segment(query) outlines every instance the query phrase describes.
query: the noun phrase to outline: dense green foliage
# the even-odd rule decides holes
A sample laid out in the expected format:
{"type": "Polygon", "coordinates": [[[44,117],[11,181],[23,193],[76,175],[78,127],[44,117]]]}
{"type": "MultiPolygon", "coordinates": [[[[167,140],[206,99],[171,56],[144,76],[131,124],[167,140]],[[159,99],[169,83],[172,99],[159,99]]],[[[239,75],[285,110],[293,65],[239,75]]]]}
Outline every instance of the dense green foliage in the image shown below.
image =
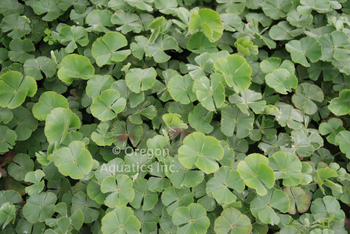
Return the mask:
{"type": "Polygon", "coordinates": [[[57,0],[0,0],[0,7],[0,217],[1,234],[38,234],[91,233],[95,234],[138,233],[196,234],[224,233],[339,234],[349,233],[346,225],[350,202],[350,37],[350,1],[344,0],[57,0]]]}

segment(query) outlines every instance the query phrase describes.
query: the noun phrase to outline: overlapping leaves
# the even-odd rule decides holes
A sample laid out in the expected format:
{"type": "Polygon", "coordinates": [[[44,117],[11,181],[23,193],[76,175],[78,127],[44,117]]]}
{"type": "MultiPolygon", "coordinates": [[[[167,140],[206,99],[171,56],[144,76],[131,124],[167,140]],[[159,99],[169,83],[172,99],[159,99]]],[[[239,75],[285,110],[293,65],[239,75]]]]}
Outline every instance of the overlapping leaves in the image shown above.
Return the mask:
{"type": "Polygon", "coordinates": [[[346,233],[344,208],[350,204],[348,161],[350,154],[349,112],[350,72],[349,14],[350,5],[347,1],[313,0],[290,1],[286,0],[219,0],[213,1],[177,0],[33,0],[27,1],[3,0],[0,5],[0,65],[0,179],[0,223],[4,233],[75,233],[88,231],[92,233],[300,233],[346,233]]]}

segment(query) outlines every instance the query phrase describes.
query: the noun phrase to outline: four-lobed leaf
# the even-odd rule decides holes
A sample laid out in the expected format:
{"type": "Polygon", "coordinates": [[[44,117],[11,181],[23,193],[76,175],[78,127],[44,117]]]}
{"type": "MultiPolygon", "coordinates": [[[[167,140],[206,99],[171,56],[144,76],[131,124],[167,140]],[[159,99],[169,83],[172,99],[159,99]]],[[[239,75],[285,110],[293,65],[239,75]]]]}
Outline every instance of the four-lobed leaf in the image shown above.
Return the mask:
{"type": "Polygon", "coordinates": [[[170,180],[173,186],[177,188],[188,187],[194,187],[196,186],[203,181],[204,177],[204,173],[202,171],[195,169],[189,169],[183,166],[180,162],[177,156],[171,159],[172,158],[167,157],[165,160],[165,166],[170,169],[171,167],[171,170],[167,170],[166,173],[167,176],[170,180]]]}
{"type": "Polygon", "coordinates": [[[221,107],[225,100],[224,85],[218,79],[214,79],[214,76],[210,81],[207,77],[203,76],[194,81],[193,88],[193,92],[197,94],[196,95],[198,99],[204,107],[210,111],[215,111],[216,109],[221,107]]]}
{"type": "Polygon", "coordinates": [[[38,126],[38,122],[34,117],[29,111],[29,110],[25,108],[22,106],[12,110],[13,116],[12,120],[7,124],[8,127],[14,130],[17,136],[17,140],[19,141],[23,141],[28,139],[31,135],[37,128],[38,126]]]}
{"type": "Polygon", "coordinates": [[[41,170],[37,170],[35,171],[31,171],[26,174],[25,178],[25,182],[29,182],[34,184],[25,188],[26,191],[29,195],[38,194],[43,190],[45,186],[45,182],[41,179],[45,176],[45,173],[41,170]]]}
{"type": "Polygon", "coordinates": [[[231,103],[235,103],[242,112],[248,115],[250,114],[249,112],[249,108],[253,110],[254,113],[258,114],[264,111],[266,105],[266,101],[265,100],[261,100],[262,98],[262,94],[248,89],[245,90],[240,92],[240,94],[236,93],[228,98],[231,103]]]}
{"type": "Polygon", "coordinates": [[[131,201],[130,203],[133,207],[137,209],[141,207],[141,203],[142,205],[142,210],[146,211],[149,210],[153,209],[153,208],[156,204],[158,200],[158,198],[157,193],[149,191],[147,180],[142,178],[141,180],[141,178],[136,180],[133,183],[133,189],[135,193],[135,197],[131,196],[133,197],[132,203],[131,201]]]}
{"type": "Polygon", "coordinates": [[[313,215],[315,220],[320,220],[328,218],[332,218],[335,221],[339,220],[343,220],[345,215],[344,213],[345,212],[340,209],[340,205],[336,198],[331,196],[325,196],[322,198],[318,198],[313,201],[311,205],[311,211],[313,215]]]}
{"type": "Polygon", "coordinates": [[[139,233],[141,226],[140,222],[138,220],[134,215],[134,213],[132,209],[123,205],[119,206],[118,206],[113,210],[109,212],[102,218],[101,222],[102,226],[101,228],[102,232],[106,234],[121,233],[139,233]]]}
{"type": "Polygon", "coordinates": [[[41,18],[46,21],[52,21],[56,19],[65,12],[58,6],[58,0],[41,0],[36,2],[33,5],[33,9],[36,14],[39,15],[45,14],[45,16],[41,18]]]}
{"type": "Polygon", "coordinates": [[[21,105],[25,100],[26,96],[33,97],[37,90],[37,83],[32,77],[28,76],[24,76],[20,72],[14,71],[8,71],[0,76],[0,106],[10,108],[8,109],[13,109],[21,105]]]}
{"type": "Polygon", "coordinates": [[[64,108],[69,108],[69,105],[67,99],[63,96],[52,91],[47,91],[49,92],[42,93],[38,101],[33,107],[32,111],[35,118],[39,120],[45,120],[48,114],[50,114],[51,110],[52,110],[59,107],[64,108]]]}
{"type": "Polygon", "coordinates": [[[133,187],[133,183],[129,176],[125,175],[119,175],[115,178],[114,176],[110,176],[104,179],[101,184],[101,189],[102,193],[108,193],[108,195],[105,200],[104,204],[111,208],[121,205],[125,205],[130,202],[134,199],[135,193],[132,187],[133,187]]]}
{"type": "Polygon", "coordinates": [[[201,9],[199,10],[195,9],[192,14],[190,18],[189,25],[189,31],[192,35],[193,34],[201,29],[204,34],[209,40],[210,42],[214,42],[218,40],[221,36],[223,32],[223,24],[222,24],[220,15],[216,12],[210,9],[201,9]]]}
{"type": "Polygon", "coordinates": [[[258,195],[251,203],[251,210],[252,214],[262,222],[267,224],[271,224],[273,225],[277,224],[281,221],[275,210],[275,209],[280,211],[283,212],[287,212],[289,209],[289,199],[287,195],[281,190],[273,188],[269,189],[265,195],[258,195]]]}
{"type": "Polygon", "coordinates": [[[215,71],[218,73],[222,74],[225,79],[226,82],[229,87],[233,87],[236,92],[243,91],[247,89],[251,83],[251,79],[252,69],[244,58],[238,55],[231,55],[224,58],[220,58],[214,63],[215,71]]]}
{"type": "Polygon", "coordinates": [[[231,204],[235,201],[237,197],[229,190],[233,189],[239,192],[243,192],[245,186],[244,182],[239,173],[235,170],[231,168],[223,165],[220,169],[216,171],[214,175],[207,183],[206,187],[206,191],[208,195],[214,197],[216,201],[220,204],[231,204]]]}
{"type": "Polygon", "coordinates": [[[125,109],[126,103],[126,102],[125,98],[121,97],[118,91],[111,89],[109,89],[102,92],[100,96],[94,98],[93,101],[91,105],[91,111],[94,116],[102,121],[105,121],[110,120],[114,118],[121,112],[125,109]]]}
{"type": "Polygon", "coordinates": [[[223,134],[227,136],[231,136],[235,133],[238,138],[243,138],[248,136],[250,132],[253,128],[254,119],[254,115],[250,110],[247,115],[241,111],[237,106],[231,105],[223,108],[221,114],[222,115],[221,120],[221,126],[220,128],[223,134]]]}
{"type": "Polygon", "coordinates": [[[336,98],[332,99],[329,106],[328,107],[331,112],[336,115],[339,116],[348,114],[350,111],[350,90],[346,89],[341,91],[338,98],[336,98]]]}
{"type": "Polygon", "coordinates": [[[32,223],[39,222],[37,221],[42,222],[51,217],[54,213],[54,209],[57,198],[55,194],[51,192],[43,192],[41,193],[32,195],[27,199],[26,203],[23,208],[23,214],[26,219],[30,222],[32,223]]]}
{"type": "Polygon", "coordinates": [[[34,163],[33,162],[30,158],[29,155],[20,153],[21,154],[17,154],[13,159],[13,161],[8,167],[8,173],[14,178],[18,181],[24,181],[27,173],[31,172],[32,171],[34,167],[34,163]]]}
{"type": "Polygon", "coordinates": [[[219,234],[230,233],[236,233],[247,234],[251,233],[252,229],[252,225],[250,220],[247,216],[243,214],[238,210],[232,207],[223,210],[221,214],[215,221],[214,228],[215,232],[219,234]]]}
{"type": "Polygon", "coordinates": [[[32,77],[37,80],[41,80],[43,77],[42,73],[44,73],[46,78],[50,78],[51,77],[55,74],[56,70],[56,66],[54,62],[50,59],[44,56],[41,56],[34,59],[29,59],[25,61],[24,66],[23,64],[25,74],[32,77]]]}
{"type": "Polygon", "coordinates": [[[322,46],[322,55],[321,60],[326,61],[330,61],[334,59],[339,60],[345,60],[349,58],[350,56],[350,51],[346,48],[348,48],[350,44],[348,35],[341,31],[334,31],[330,34],[326,34],[319,38],[319,41],[322,46]]]}
{"type": "Polygon", "coordinates": [[[287,94],[287,91],[290,92],[297,87],[298,83],[298,81],[297,77],[293,74],[289,73],[288,69],[283,68],[279,68],[268,74],[265,76],[266,84],[269,86],[279,93],[283,94],[287,94]]]}
{"type": "MultiPolygon", "coordinates": [[[[1,23],[0,26],[3,32],[10,32],[6,35],[13,38],[20,38],[31,32],[31,28],[29,23],[26,20],[26,19],[18,14],[11,14],[7,15],[3,18],[1,23]]],[[[12,3],[16,1],[11,1],[12,3]]]]}
{"type": "Polygon", "coordinates": [[[350,158],[350,132],[345,130],[343,130],[338,133],[335,139],[338,144],[341,151],[342,152],[349,158],[350,158]]]}
{"type": "Polygon", "coordinates": [[[275,20],[280,19],[282,16],[283,18],[285,17],[287,12],[292,8],[293,4],[293,3],[287,0],[267,0],[262,7],[262,9],[266,15],[275,20]]]}
{"type": "Polygon", "coordinates": [[[97,219],[99,215],[99,211],[97,209],[101,206],[97,202],[93,200],[83,192],[81,191],[80,191],[73,195],[71,202],[72,200],[71,213],[73,213],[73,214],[79,210],[81,210],[83,214],[83,219],[84,223],[91,223],[97,219]]]}
{"type": "Polygon", "coordinates": [[[142,69],[138,68],[134,68],[129,70],[125,78],[126,84],[130,90],[136,93],[150,89],[154,84],[155,83],[157,74],[154,68],[142,69]]]}
{"type": "Polygon", "coordinates": [[[267,194],[268,190],[266,188],[270,189],[274,186],[275,178],[274,173],[271,167],[268,166],[269,160],[264,156],[260,154],[254,153],[256,154],[251,154],[246,157],[243,161],[239,162],[237,169],[240,175],[244,180],[245,184],[249,187],[255,189],[258,195],[263,196],[267,194]]]}
{"type": "Polygon", "coordinates": [[[201,133],[197,132],[189,135],[185,138],[183,144],[179,149],[179,160],[185,167],[190,169],[195,166],[202,170],[207,174],[212,173],[218,170],[219,168],[217,161],[222,159],[224,153],[222,148],[220,145],[218,140],[210,136],[206,136],[201,133]]]}
{"type": "Polygon", "coordinates": [[[303,213],[305,212],[309,209],[310,205],[310,198],[306,193],[301,187],[297,187],[291,186],[293,187],[288,187],[283,190],[286,195],[288,196],[289,200],[289,208],[288,212],[291,214],[295,214],[297,210],[299,213],[303,213]]]}
{"type": "Polygon", "coordinates": [[[338,145],[336,138],[337,134],[342,131],[345,130],[343,126],[343,122],[341,119],[337,118],[332,118],[325,122],[321,123],[319,126],[319,131],[321,135],[328,135],[326,138],[329,143],[336,145],[338,145]]]}
{"type": "Polygon", "coordinates": [[[126,58],[131,52],[130,50],[118,50],[124,47],[128,44],[126,38],[121,33],[117,32],[108,32],[110,33],[106,33],[103,37],[99,38],[93,43],[92,48],[92,54],[95,59],[98,66],[102,67],[102,66],[107,64],[108,65],[125,60],[126,58]]]}
{"type": "Polygon", "coordinates": [[[206,215],[206,211],[201,205],[196,203],[193,203],[186,207],[180,207],[176,209],[172,217],[172,220],[175,225],[180,226],[177,231],[178,234],[183,233],[192,233],[205,234],[210,224],[209,218],[206,215]]]}
{"type": "Polygon", "coordinates": [[[92,157],[88,149],[86,149],[85,144],[80,141],[73,141],[68,147],[64,147],[56,151],[53,156],[55,165],[56,165],[61,173],[66,176],[69,176],[74,179],[80,179],[91,171],[93,163],[92,157]]]}
{"type": "Polygon", "coordinates": [[[289,41],[286,45],[286,50],[291,53],[292,59],[295,62],[301,64],[306,67],[310,67],[310,63],[307,60],[307,58],[313,63],[317,62],[321,57],[322,55],[322,47],[321,45],[315,38],[311,37],[305,37],[298,41],[296,40],[289,41]]]}
{"type": "Polygon", "coordinates": [[[143,26],[141,23],[140,17],[136,14],[126,11],[124,11],[120,9],[116,8],[118,9],[113,15],[111,19],[111,21],[112,23],[118,25],[122,25],[116,29],[124,34],[127,34],[128,32],[132,31],[136,33],[140,33],[143,28],[143,26]]]}
{"type": "Polygon", "coordinates": [[[80,55],[74,54],[70,54],[63,58],[62,62],[61,63],[61,67],[58,72],[58,75],[59,79],[68,84],[71,84],[74,80],[75,78],[79,78],[87,80],[91,78],[94,73],[95,70],[90,61],[87,57],[80,55]]]}
{"type": "Polygon", "coordinates": [[[10,50],[8,54],[9,58],[14,61],[17,61],[21,63],[24,63],[26,60],[31,59],[35,57],[33,54],[29,54],[34,51],[36,50],[32,41],[26,38],[27,39],[20,40],[22,39],[14,39],[10,42],[9,47],[10,45],[10,50]]]}
{"type": "Polygon", "coordinates": [[[82,46],[86,46],[89,42],[89,40],[87,32],[83,27],[79,26],[74,26],[70,27],[70,26],[61,27],[58,37],[59,42],[66,46],[65,50],[67,53],[71,53],[78,47],[77,43],[82,46]]]}
{"type": "Polygon", "coordinates": [[[13,145],[15,145],[15,141],[17,140],[17,135],[14,131],[10,129],[6,126],[0,126],[0,152],[3,153],[7,152],[8,150],[13,148],[13,145]]]}
{"type": "Polygon", "coordinates": [[[302,168],[302,164],[297,156],[291,153],[286,152],[275,152],[269,159],[269,164],[268,164],[271,169],[274,170],[275,178],[278,179],[283,179],[283,185],[287,186],[287,187],[291,186],[295,186],[299,185],[299,184],[303,178],[303,176],[301,172],[302,168]]]}
{"type": "Polygon", "coordinates": [[[178,51],[179,50],[177,41],[172,37],[166,36],[162,36],[164,37],[158,37],[155,41],[155,42],[151,44],[147,44],[144,49],[145,49],[145,52],[146,56],[150,57],[152,56],[157,63],[163,63],[168,61],[172,57],[163,52],[166,50],[174,50],[178,51]]]}
{"type": "Polygon", "coordinates": [[[111,20],[112,14],[109,10],[99,10],[97,9],[90,12],[89,10],[89,13],[86,17],[86,23],[91,26],[88,29],[87,27],[87,31],[92,31],[103,32],[107,33],[111,31],[106,27],[110,27],[114,25],[112,24],[111,20]]]}
{"type": "Polygon", "coordinates": [[[292,97],[292,101],[297,108],[304,110],[306,114],[310,115],[315,114],[318,108],[315,102],[314,101],[320,103],[324,100],[324,95],[322,89],[315,85],[313,85],[308,83],[299,84],[295,91],[295,93],[292,97]]]}
{"type": "Polygon", "coordinates": [[[171,186],[163,191],[161,198],[162,203],[166,206],[167,206],[166,210],[170,215],[174,215],[173,214],[178,207],[191,205],[190,204],[194,202],[193,196],[194,196],[192,192],[191,192],[189,188],[182,188],[178,189],[174,187],[171,186]]]}
{"type": "Polygon", "coordinates": [[[81,123],[79,117],[69,109],[67,108],[66,108],[59,107],[54,109],[46,116],[45,133],[48,142],[52,144],[53,143],[60,144],[65,138],[70,131],[73,131],[80,128],[81,127],[81,123]]]}
{"type": "Polygon", "coordinates": [[[176,101],[181,103],[182,104],[188,104],[192,101],[196,100],[196,96],[192,89],[193,87],[193,81],[190,75],[183,76],[177,75],[171,78],[168,83],[168,90],[172,98],[176,101]]]}
{"type": "Polygon", "coordinates": [[[5,228],[10,222],[16,218],[16,209],[14,205],[8,202],[4,204],[0,207],[0,225],[2,225],[2,229],[6,229],[5,228]]]}

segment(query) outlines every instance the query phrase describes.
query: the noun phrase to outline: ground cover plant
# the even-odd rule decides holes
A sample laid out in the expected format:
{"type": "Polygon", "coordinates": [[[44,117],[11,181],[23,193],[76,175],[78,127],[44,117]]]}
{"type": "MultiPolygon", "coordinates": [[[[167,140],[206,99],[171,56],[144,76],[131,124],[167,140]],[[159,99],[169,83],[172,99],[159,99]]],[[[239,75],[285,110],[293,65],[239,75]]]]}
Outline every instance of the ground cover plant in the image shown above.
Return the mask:
{"type": "Polygon", "coordinates": [[[120,233],[179,233],[219,233],[348,234],[350,195],[350,117],[350,2],[345,0],[85,0],[1,0],[0,5],[0,228],[3,234],[41,233],[50,234],[81,233],[105,234],[120,233]]]}

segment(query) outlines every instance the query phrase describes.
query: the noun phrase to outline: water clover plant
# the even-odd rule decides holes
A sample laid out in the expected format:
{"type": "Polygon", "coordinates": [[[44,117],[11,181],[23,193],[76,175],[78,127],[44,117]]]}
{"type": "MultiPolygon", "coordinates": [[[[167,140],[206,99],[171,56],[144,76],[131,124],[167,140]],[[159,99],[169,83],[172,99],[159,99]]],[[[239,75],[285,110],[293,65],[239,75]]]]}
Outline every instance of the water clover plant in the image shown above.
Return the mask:
{"type": "Polygon", "coordinates": [[[35,0],[1,0],[0,5],[0,234],[26,233],[61,234],[91,233],[95,234],[136,233],[185,234],[200,233],[263,234],[271,233],[290,234],[349,234],[350,201],[350,0],[35,0]]]}

